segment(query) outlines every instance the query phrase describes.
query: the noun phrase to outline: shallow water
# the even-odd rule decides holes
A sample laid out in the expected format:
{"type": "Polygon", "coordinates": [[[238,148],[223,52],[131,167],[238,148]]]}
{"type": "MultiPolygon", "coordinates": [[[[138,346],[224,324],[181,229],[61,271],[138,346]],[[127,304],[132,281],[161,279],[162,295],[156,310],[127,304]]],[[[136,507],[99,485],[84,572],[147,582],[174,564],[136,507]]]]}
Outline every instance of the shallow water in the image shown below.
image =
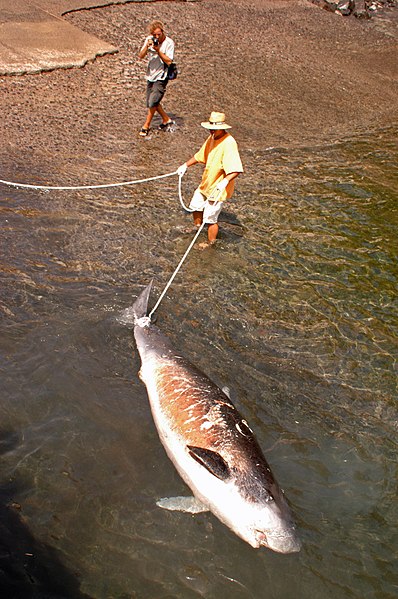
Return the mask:
{"type": "MultiPolygon", "coordinates": [[[[180,231],[190,220],[178,206],[175,178],[128,188],[85,192],[38,192],[0,186],[3,257],[0,298],[2,394],[0,516],[3,572],[1,586],[31,597],[180,598],[387,598],[396,596],[398,582],[395,555],[397,545],[396,462],[398,415],[396,389],[397,328],[396,289],[397,162],[396,129],[392,128],[330,145],[295,149],[263,148],[259,139],[243,157],[250,176],[243,177],[224,214],[218,247],[200,253],[194,249],[157,312],[157,323],[183,353],[220,385],[230,386],[234,401],[251,425],[294,510],[304,549],[297,555],[283,556],[249,547],[210,514],[188,515],[163,511],[154,505],[158,498],[187,492],[164,452],[151,419],[145,388],[138,378],[139,361],[130,331],[119,317],[153,276],[155,280],[154,303],[192,238],[180,231]],[[160,198],[175,200],[175,212],[160,198]]],[[[186,198],[194,187],[192,174],[183,178],[186,198]]],[[[39,165],[25,165],[32,181],[39,165]]],[[[108,180],[105,172],[96,172],[96,180],[108,180]]],[[[3,172],[11,172],[11,165],[2,165],[3,172]]]]}

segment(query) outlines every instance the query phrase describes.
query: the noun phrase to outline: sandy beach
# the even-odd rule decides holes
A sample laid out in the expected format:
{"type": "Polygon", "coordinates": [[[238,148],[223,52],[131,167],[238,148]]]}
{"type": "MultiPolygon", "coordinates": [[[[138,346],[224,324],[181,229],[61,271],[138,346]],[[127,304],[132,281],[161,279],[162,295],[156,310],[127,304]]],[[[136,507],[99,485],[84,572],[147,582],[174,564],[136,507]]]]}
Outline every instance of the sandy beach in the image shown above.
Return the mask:
{"type": "Polygon", "coordinates": [[[4,76],[0,79],[3,117],[0,126],[2,162],[24,174],[27,162],[43,165],[38,177],[50,178],[53,171],[64,170],[63,179],[95,178],[95,160],[107,160],[111,177],[126,177],[132,164],[146,172],[157,162],[156,172],[176,167],[202,142],[203,134],[198,124],[214,109],[225,111],[243,150],[251,148],[255,139],[264,147],[323,143],[388,126],[397,121],[398,107],[396,9],[385,10],[380,17],[369,20],[342,17],[319,8],[305,0],[228,0],[206,0],[199,2],[130,3],[68,13],[62,19],[119,50],[116,54],[103,56],[81,68],[54,70],[33,75],[4,76]],[[179,80],[170,83],[164,104],[177,123],[177,130],[172,136],[156,131],[146,141],[137,137],[145,115],[145,62],[138,59],[137,54],[146,32],[146,24],[154,18],[161,18],[176,44],[176,60],[180,69],[179,80]]]}

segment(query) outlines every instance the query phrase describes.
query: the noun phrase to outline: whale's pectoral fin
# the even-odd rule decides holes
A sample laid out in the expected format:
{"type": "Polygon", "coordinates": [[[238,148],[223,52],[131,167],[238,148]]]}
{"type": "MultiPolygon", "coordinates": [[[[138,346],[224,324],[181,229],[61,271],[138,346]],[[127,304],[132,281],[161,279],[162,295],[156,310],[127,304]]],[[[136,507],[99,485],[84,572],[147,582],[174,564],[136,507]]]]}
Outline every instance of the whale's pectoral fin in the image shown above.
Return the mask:
{"type": "Polygon", "coordinates": [[[156,506],[172,511],[181,511],[190,513],[194,514],[208,511],[210,509],[197,499],[195,497],[191,497],[177,496],[179,497],[163,498],[156,502],[156,506]]]}
{"type": "Polygon", "coordinates": [[[222,390],[225,395],[231,400],[231,391],[229,387],[228,386],[224,386],[223,388],[222,386],[222,390]]]}
{"type": "Polygon", "coordinates": [[[193,446],[187,446],[191,457],[208,470],[213,475],[221,480],[225,480],[229,478],[230,474],[229,468],[227,464],[220,454],[211,450],[193,446]]]}

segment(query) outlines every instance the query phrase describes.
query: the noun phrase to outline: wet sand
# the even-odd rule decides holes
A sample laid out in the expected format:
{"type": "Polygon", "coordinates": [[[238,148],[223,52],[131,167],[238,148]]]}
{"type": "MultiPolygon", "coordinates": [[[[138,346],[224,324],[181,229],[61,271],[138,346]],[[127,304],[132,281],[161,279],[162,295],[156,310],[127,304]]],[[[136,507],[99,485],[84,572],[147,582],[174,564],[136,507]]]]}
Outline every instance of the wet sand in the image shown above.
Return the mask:
{"type": "Polygon", "coordinates": [[[117,5],[67,14],[63,19],[120,50],[117,54],[99,58],[83,67],[22,76],[0,77],[3,117],[0,124],[2,177],[60,184],[79,184],[131,179],[132,174],[149,175],[173,170],[194,151],[203,140],[203,131],[198,124],[214,109],[225,111],[249,166],[251,148],[326,143],[390,125],[397,121],[398,107],[396,9],[383,11],[382,18],[367,20],[345,18],[320,9],[305,0],[207,0],[200,2],[166,2],[117,5]],[[156,131],[146,140],[137,137],[145,115],[145,62],[136,58],[149,21],[161,17],[176,45],[176,60],[181,71],[178,80],[170,83],[164,103],[165,108],[178,123],[174,134],[156,131]]]}

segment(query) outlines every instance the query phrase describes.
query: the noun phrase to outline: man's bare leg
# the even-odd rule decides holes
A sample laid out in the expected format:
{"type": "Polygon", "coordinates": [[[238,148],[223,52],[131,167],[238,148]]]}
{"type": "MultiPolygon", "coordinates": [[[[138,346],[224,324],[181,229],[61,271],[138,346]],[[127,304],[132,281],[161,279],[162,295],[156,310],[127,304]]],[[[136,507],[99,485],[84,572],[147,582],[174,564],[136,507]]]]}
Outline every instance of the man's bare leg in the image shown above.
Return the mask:
{"type": "Polygon", "coordinates": [[[164,110],[160,103],[157,107],[157,111],[161,117],[162,119],[162,123],[165,124],[172,121],[168,114],[164,111],[164,110]]]}
{"type": "Polygon", "coordinates": [[[194,224],[197,228],[198,227],[202,224],[203,220],[203,212],[201,211],[194,211],[193,214],[193,218],[194,224]]]}
{"type": "Polygon", "coordinates": [[[146,120],[143,126],[143,129],[149,129],[153,117],[158,108],[159,107],[152,107],[154,108],[149,108],[148,111],[147,115],[146,120]]]}
{"type": "Polygon", "coordinates": [[[210,245],[215,244],[218,233],[219,228],[218,223],[213,223],[215,224],[209,224],[208,229],[208,240],[210,245]]]}

